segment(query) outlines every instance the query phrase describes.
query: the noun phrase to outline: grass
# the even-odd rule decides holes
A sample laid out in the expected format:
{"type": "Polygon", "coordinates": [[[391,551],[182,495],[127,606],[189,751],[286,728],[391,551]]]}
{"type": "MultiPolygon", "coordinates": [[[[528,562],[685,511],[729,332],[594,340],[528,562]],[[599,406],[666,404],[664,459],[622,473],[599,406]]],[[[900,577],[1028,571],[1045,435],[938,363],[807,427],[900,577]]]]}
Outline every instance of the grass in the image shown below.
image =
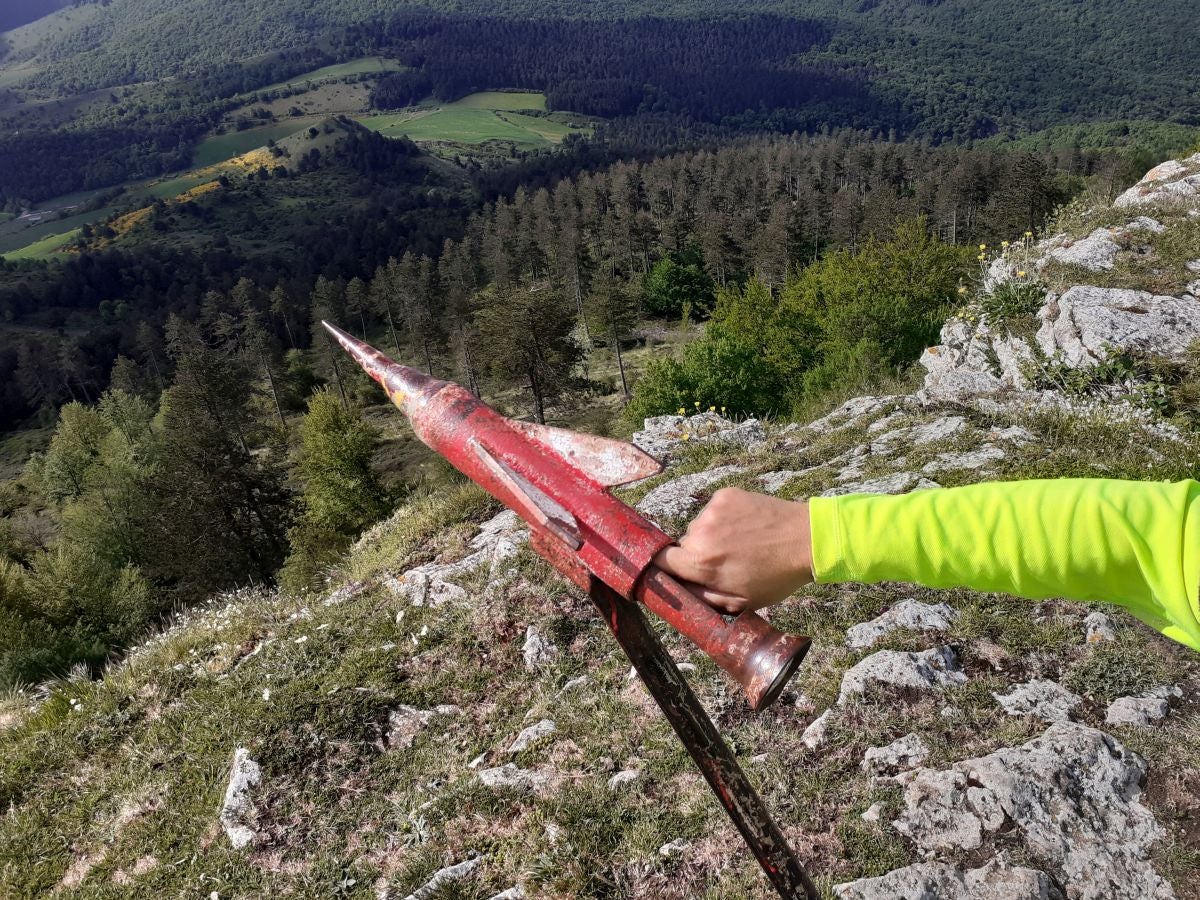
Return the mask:
{"type": "Polygon", "coordinates": [[[281,140],[308,127],[308,122],[286,121],[279,123],[208,137],[196,147],[192,160],[193,167],[199,168],[217,165],[242,155],[267,144],[269,140],[281,140]]]}
{"type": "Polygon", "coordinates": [[[418,108],[400,113],[364,116],[359,119],[365,126],[389,137],[406,136],[416,141],[435,142],[472,146],[494,142],[510,144],[522,148],[541,147],[559,143],[568,135],[586,130],[550,117],[523,114],[520,110],[544,110],[546,101],[543,94],[492,91],[476,93],[442,106],[418,108]]]}
{"type": "Polygon", "coordinates": [[[373,56],[358,59],[317,69],[286,81],[280,82],[258,89],[252,93],[266,93],[291,89],[357,75],[381,74],[391,72],[403,71],[406,67],[396,60],[373,56]]]}
{"type": "MultiPolygon", "coordinates": [[[[0,252],[1,257],[11,260],[45,260],[54,258],[60,249],[77,238],[80,233],[79,227],[64,232],[49,235],[19,248],[8,252],[0,252]]],[[[0,239],[0,251],[6,242],[0,239]]],[[[60,227],[65,223],[59,223],[60,227]]]]}

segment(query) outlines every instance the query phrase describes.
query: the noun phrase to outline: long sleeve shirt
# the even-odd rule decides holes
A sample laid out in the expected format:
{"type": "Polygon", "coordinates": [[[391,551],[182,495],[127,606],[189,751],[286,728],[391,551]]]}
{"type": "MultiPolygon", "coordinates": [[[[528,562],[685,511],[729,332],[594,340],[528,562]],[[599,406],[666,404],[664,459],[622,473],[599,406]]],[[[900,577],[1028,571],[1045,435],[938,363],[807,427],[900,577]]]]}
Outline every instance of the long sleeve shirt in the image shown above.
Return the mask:
{"type": "Polygon", "coordinates": [[[1200,483],[1190,480],[1172,484],[1098,479],[1057,480],[985,483],[960,488],[925,490],[899,496],[852,495],[810,500],[814,576],[817,582],[854,582],[904,581],[937,588],[957,586],[1036,599],[1055,597],[1104,601],[1118,605],[1167,636],[1200,652],[1200,483]]]}

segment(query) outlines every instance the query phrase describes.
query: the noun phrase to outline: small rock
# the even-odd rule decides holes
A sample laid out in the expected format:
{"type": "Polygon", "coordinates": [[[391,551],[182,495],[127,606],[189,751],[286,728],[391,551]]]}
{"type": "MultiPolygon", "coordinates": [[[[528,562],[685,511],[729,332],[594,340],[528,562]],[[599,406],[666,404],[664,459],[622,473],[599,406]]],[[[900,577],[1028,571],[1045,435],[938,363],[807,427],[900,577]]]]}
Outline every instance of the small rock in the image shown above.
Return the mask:
{"type": "Polygon", "coordinates": [[[833,711],[831,707],[809,724],[802,733],[801,740],[810,750],[815,750],[824,742],[830,718],[833,711]]]}
{"type": "Polygon", "coordinates": [[[843,675],[838,702],[842,703],[852,695],[865,693],[874,686],[883,686],[924,690],[960,685],[966,681],[966,677],[959,667],[956,655],[950,647],[945,646],[918,652],[880,651],[863,659],[843,675]]]}
{"type": "Polygon", "coordinates": [[[389,730],[386,737],[388,745],[392,747],[407,748],[411,747],[417,734],[430,723],[435,716],[455,716],[462,712],[457,705],[443,704],[429,710],[423,710],[404,704],[389,712],[389,730]]]}
{"type": "Polygon", "coordinates": [[[658,851],[659,855],[664,858],[671,858],[682,854],[688,845],[687,841],[681,838],[677,838],[661,846],[658,851]]]}
{"type": "Polygon", "coordinates": [[[487,787],[494,789],[511,789],[523,792],[535,792],[543,789],[549,784],[549,775],[528,770],[519,769],[514,763],[509,763],[502,766],[479,771],[477,777],[487,787]]]}
{"type": "Polygon", "coordinates": [[[993,431],[989,433],[988,437],[989,441],[1003,441],[1011,443],[1017,446],[1023,446],[1035,440],[1035,436],[1028,430],[1020,426],[1010,426],[1010,427],[993,431]]]}
{"type": "Polygon", "coordinates": [[[1079,697],[1055,682],[1047,680],[1034,680],[1014,686],[1008,694],[991,694],[1009,715],[1031,715],[1048,722],[1064,722],[1070,720],[1073,709],[1081,702],[1079,697]]]}
{"type": "Polygon", "coordinates": [[[559,652],[557,647],[542,634],[536,626],[531,625],[527,628],[525,640],[522,649],[526,670],[534,671],[551,665],[559,652]]]}
{"type": "Polygon", "coordinates": [[[884,747],[873,747],[866,750],[861,766],[864,773],[877,777],[890,775],[903,770],[908,770],[920,765],[929,756],[929,749],[917,734],[909,734],[884,747]]]}
{"type": "Polygon", "coordinates": [[[1002,449],[991,444],[984,444],[975,450],[963,452],[949,452],[940,454],[921,469],[924,474],[931,474],[948,470],[976,469],[981,468],[989,463],[1005,459],[1007,454],[1002,449]]]}
{"type": "Polygon", "coordinates": [[[1162,721],[1169,714],[1170,706],[1166,699],[1155,697],[1122,697],[1112,702],[1107,709],[1105,721],[1108,724],[1150,727],[1162,721]]]}
{"type": "Polygon", "coordinates": [[[821,496],[826,497],[854,494],[898,494],[914,489],[927,489],[941,487],[938,484],[908,472],[902,472],[876,479],[846,484],[824,491],[821,496]]]}
{"type": "Polygon", "coordinates": [[[705,491],[714,484],[724,479],[745,472],[744,467],[730,465],[717,467],[701,472],[682,476],[667,482],[654,489],[637,504],[637,509],[649,517],[661,519],[683,517],[692,512],[699,502],[696,495],[705,491]]]}
{"type": "Polygon", "coordinates": [[[1112,620],[1102,612],[1092,612],[1084,619],[1086,643],[1091,644],[1114,641],[1116,640],[1116,632],[1112,620]]]}
{"type": "Polygon", "coordinates": [[[823,466],[815,466],[801,470],[783,470],[758,476],[757,480],[765,493],[776,494],[790,482],[823,466]]]}
{"type": "Polygon", "coordinates": [[[543,719],[538,722],[522,730],[508,748],[509,754],[521,752],[537,741],[556,732],[556,725],[552,720],[543,719]]]}
{"type": "Polygon", "coordinates": [[[517,885],[492,896],[487,900],[526,900],[527,895],[521,886],[517,885]]]}
{"type": "Polygon", "coordinates": [[[885,807],[882,802],[875,802],[868,807],[860,816],[863,821],[874,824],[880,822],[885,807]]]}
{"type": "Polygon", "coordinates": [[[251,799],[251,788],[258,786],[262,778],[261,768],[250,756],[249,749],[238,747],[235,752],[229,780],[219,815],[220,822],[234,849],[242,849],[254,839],[255,831],[248,824],[254,813],[254,805],[251,799]]]}
{"type": "Polygon", "coordinates": [[[677,451],[688,445],[708,443],[723,443],[750,448],[762,443],[766,437],[764,426],[757,419],[750,419],[740,423],[736,423],[712,411],[690,416],[663,416],[644,419],[643,430],[633,434],[632,442],[651,456],[663,462],[669,462],[677,451]]]}
{"type": "Polygon", "coordinates": [[[607,783],[607,788],[614,792],[626,789],[641,778],[641,772],[634,770],[623,770],[611,776],[607,783]]]}
{"type": "Polygon", "coordinates": [[[438,870],[429,881],[405,897],[404,900],[428,900],[438,894],[443,886],[464,879],[474,872],[483,862],[482,857],[474,857],[454,865],[438,870]]]}
{"type": "Polygon", "coordinates": [[[853,626],[847,631],[846,643],[851,648],[864,649],[873,645],[890,632],[902,628],[917,630],[948,630],[959,614],[945,603],[930,605],[909,598],[902,601],[871,621],[853,626]]]}

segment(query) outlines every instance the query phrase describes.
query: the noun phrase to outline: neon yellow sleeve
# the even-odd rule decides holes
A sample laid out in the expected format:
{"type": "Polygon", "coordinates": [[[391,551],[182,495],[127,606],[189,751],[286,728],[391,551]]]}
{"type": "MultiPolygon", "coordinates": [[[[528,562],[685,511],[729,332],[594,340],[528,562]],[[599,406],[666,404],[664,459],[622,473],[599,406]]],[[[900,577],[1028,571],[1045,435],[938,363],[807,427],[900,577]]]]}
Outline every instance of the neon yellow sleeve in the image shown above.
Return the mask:
{"type": "Polygon", "coordinates": [[[900,496],[853,495],[810,500],[814,575],[817,582],[905,581],[936,588],[958,586],[1037,599],[1052,597],[1106,601],[1123,607],[1170,638],[1200,651],[1200,483],[1191,480],[1177,483],[1069,479],[987,483],[958,488],[924,490],[900,496]]]}

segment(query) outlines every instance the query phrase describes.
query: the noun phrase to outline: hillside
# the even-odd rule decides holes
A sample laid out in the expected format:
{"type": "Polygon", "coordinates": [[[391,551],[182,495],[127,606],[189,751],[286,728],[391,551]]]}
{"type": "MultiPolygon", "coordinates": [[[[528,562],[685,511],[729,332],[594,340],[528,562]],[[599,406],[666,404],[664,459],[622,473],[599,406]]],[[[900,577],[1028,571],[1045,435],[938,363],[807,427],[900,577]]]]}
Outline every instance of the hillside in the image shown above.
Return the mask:
{"type": "MultiPolygon", "coordinates": [[[[214,598],[108,669],[103,679],[70,678],[4,699],[0,716],[0,894],[7,896],[250,896],[768,898],[764,881],[586,600],[563,583],[527,548],[522,527],[472,486],[415,494],[358,542],[321,591],[299,598],[256,588],[214,598]]],[[[757,716],[713,663],[670,633],[663,637],[826,894],[856,900],[908,897],[1103,900],[1200,899],[1200,662],[1116,608],[887,584],[808,587],[771,616],[777,628],[812,635],[815,644],[789,694],[757,716]]],[[[896,492],[1029,477],[1098,476],[1172,480],[1196,476],[1200,449],[1200,154],[1160,166],[1112,205],[1078,199],[1043,240],[1016,237],[998,253],[982,248],[978,282],[923,359],[924,382],[885,396],[855,397],[811,423],[730,422],[712,413],[651,419],[636,439],[671,467],[622,495],[668,527],[680,530],[718,486],[734,484],[789,497],[855,492],[896,492]]]]}
{"type": "MultiPolygon", "coordinates": [[[[588,20],[583,29],[611,33],[606,43],[619,46],[626,26],[651,35],[661,27],[668,32],[694,20],[714,20],[736,41],[737,26],[764,17],[811,21],[825,36],[815,47],[798,42],[780,59],[761,58],[766,41],[754,49],[754,64],[782,72],[799,63],[803,78],[793,78],[793,93],[815,77],[834,76],[867,82],[876,126],[906,130],[925,121],[923,130],[941,136],[980,137],[996,129],[1045,128],[1071,120],[1135,118],[1196,123],[1200,110],[1186,85],[1199,28],[1189,0],[1160,0],[1139,6],[1135,15],[1114,0],[1080,5],[1062,0],[1034,5],[1015,15],[1005,4],[965,0],[926,4],[895,0],[845,4],[824,0],[766,0],[734,6],[712,0],[663,0],[650,6],[614,0],[571,8],[537,2],[463,3],[420,2],[399,9],[381,0],[280,0],[232,7],[217,0],[114,0],[67,9],[8,35],[10,78],[0,69],[0,80],[72,94],[87,90],[186,75],[274,52],[317,44],[354,42],[340,33],[345,26],[366,26],[369,32],[392,19],[415,22],[419,32],[433,10],[459,23],[494,17],[532,25],[562,19],[588,20]]],[[[504,85],[544,91],[541,61],[529,60],[527,81],[504,85]]],[[[495,41],[487,52],[503,54],[510,39],[491,28],[495,41]]],[[[666,39],[658,52],[670,53],[672,42],[666,39]]],[[[474,89],[502,86],[498,81],[474,89]]],[[[444,67],[450,60],[429,60],[444,67]]]]}

